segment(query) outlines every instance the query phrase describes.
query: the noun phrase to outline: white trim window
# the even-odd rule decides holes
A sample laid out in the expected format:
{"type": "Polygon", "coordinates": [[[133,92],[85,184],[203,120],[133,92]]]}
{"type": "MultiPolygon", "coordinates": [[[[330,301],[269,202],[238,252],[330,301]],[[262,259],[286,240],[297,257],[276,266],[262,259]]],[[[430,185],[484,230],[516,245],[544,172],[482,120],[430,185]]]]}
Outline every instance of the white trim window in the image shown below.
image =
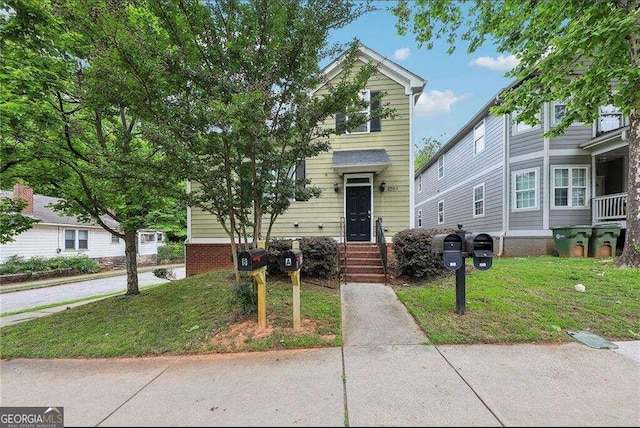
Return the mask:
{"type": "Polygon", "coordinates": [[[512,174],[512,186],[513,192],[512,196],[513,202],[513,211],[528,210],[533,210],[538,208],[538,173],[539,167],[525,170],[515,171],[512,174]]]}
{"type": "MultiPolygon", "coordinates": [[[[541,126],[541,122],[534,126],[528,124],[524,122],[518,122],[518,117],[522,109],[518,109],[511,113],[511,131],[512,135],[519,134],[530,131],[535,129],[539,129],[541,126]]],[[[538,121],[540,121],[540,112],[538,112],[535,116],[538,121]]]]}
{"type": "Polygon", "coordinates": [[[474,141],[473,150],[473,154],[474,156],[484,151],[485,149],[485,118],[474,127],[473,136],[474,141]]]}
{"type": "MultiPolygon", "coordinates": [[[[557,125],[563,120],[567,113],[567,101],[557,101],[552,103],[551,110],[552,125],[557,125]]],[[[575,121],[570,125],[582,125],[585,123],[580,121],[575,121]]]]}
{"type": "Polygon", "coordinates": [[[118,244],[120,243],[120,239],[117,235],[113,234],[111,234],[111,244],[118,244]]]}
{"type": "Polygon", "coordinates": [[[86,229],[64,229],[64,250],[88,250],[88,245],[89,231],[86,229]]]}
{"type": "Polygon", "coordinates": [[[156,242],[156,233],[154,232],[150,233],[142,232],[144,233],[140,233],[140,242],[143,244],[153,243],[156,242]]]}
{"type": "Polygon", "coordinates": [[[552,175],[551,179],[552,187],[552,208],[588,208],[589,194],[589,168],[586,166],[571,166],[556,166],[552,167],[552,175]]]}
{"type": "Polygon", "coordinates": [[[438,216],[437,220],[438,224],[443,224],[444,222],[444,200],[440,200],[442,201],[438,201],[438,216]]]}
{"type": "Polygon", "coordinates": [[[619,108],[613,105],[607,105],[599,108],[598,130],[599,133],[607,132],[612,130],[617,129],[623,126],[622,114],[619,108]]]}
{"type": "Polygon", "coordinates": [[[473,187],[473,217],[475,218],[480,217],[484,217],[485,213],[485,185],[486,184],[482,183],[473,187]]]}
{"type": "Polygon", "coordinates": [[[418,227],[422,227],[422,209],[419,209],[418,212],[417,219],[418,227]]]}
{"type": "MultiPolygon", "coordinates": [[[[360,96],[361,102],[366,103],[366,107],[362,110],[357,113],[365,115],[368,119],[370,116],[370,100],[371,94],[370,90],[366,89],[366,90],[361,91],[360,96]]],[[[370,131],[370,121],[367,121],[359,126],[347,131],[348,134],[369,133],[370,131]]]]}
{"type": "Polygon", "coordinates": [[[421,193],[422,191],[422,175],[421,173],[418,177],[417,189],[418,193],[421,193]]]}
{"type": "Polygon", "coordinates": [[[444,154],[438,158],[438,179],[440,179],[444,177],[444,154]]]}

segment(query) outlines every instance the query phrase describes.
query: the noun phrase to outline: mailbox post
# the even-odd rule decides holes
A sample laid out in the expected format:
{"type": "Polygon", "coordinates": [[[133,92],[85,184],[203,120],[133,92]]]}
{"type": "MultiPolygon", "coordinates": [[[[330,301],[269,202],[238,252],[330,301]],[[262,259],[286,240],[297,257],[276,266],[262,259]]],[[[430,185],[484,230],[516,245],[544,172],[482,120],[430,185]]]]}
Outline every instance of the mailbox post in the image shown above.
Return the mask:
{"type": "Polygon", "coordinates": [[[258,316],[258,328],[266,328],[266,271],[268,262],[267,253],[264,247],[264,241],[258,241],[258,248],[243,251],[238,254],[238,270],[246,272],[256,281],[258,288],[258,300],[257,304],[258,316]]]}
{"type": "Polygon", "coordinates": [[[455,270],[456,274],[456,312],[460,315],[464,315],[465,311],[466,297],[466,282],[465,261],[466,257],[472,257],[474,265],[478,270],[487,270],[492,266],[493,252],[493,238],[489,235],[485,233],[472,234],[466,235],[466,231],[462,229],[462,225],[458,224],[458,230],[451,234],[439,234],[434,236],[432,240],[432,251],[442,255],[442,259],[444,267],[450,270],[455,270]]]}
{"type": "Polygon", "coordinates": [[[288,274],[291,279],[293,287],[293,324],[294,330],[299,330],[301,326],[300,313],[300,269],[302,265],[303,255],[299,247],[299,242],[295,240],[292,244],[292,249],[282,253],[281,260],[281,269],[288,274]]]}

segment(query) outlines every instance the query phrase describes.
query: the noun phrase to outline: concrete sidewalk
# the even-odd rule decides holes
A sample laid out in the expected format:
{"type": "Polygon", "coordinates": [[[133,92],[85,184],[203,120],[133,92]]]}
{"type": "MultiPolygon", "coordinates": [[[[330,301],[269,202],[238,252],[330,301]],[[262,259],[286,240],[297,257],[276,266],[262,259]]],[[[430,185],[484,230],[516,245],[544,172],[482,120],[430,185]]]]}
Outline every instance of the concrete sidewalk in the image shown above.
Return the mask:
{"type": "Polygon", "coordinates": [[[343,348],[333,348],[253,353],[125,359],[10,360],[0,362],[0,406],[63,406],[66,426],[453,426],[640,426],[640,341],[620,342],[618,350],[594,349],[577,342],[560,345],[509,345],[431,346],[390,287],[379,284],[348,284],[342,287],[343,323],[343,348]]]}

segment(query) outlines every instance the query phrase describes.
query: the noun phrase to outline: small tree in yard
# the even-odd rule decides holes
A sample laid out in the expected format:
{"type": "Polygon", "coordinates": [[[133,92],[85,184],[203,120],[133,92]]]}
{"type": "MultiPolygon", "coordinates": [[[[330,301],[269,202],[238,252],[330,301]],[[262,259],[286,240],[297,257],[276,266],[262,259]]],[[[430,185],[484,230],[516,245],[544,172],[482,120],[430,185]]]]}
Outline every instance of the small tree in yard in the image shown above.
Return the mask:
{"type": "Polygon", "coordinates": [[[20,199],[16,200],[6,197],[0,197],[0,244],[4,244],[15,240],[14,237],[19,234],[32,228],[34,224],[40,221],[39,219],[35,219],[21,214],[22,209],[27,205],[26,201],[20,199]]]}
{"type": "Polygon", "coordinates": [[[393,9],[399,20],[398,29],[402,35],[409,29],[415,33],[417,41],[431,49],[435,38],[446,38],[452,53],[460,33],[462,41],[468,42],[468,52],[473,52],[489,38],[494,39],[498,52],[507,52],[517,55],[520,64],[506,75],[519,79],[519,84],[501,94],[503,102],[492,109],[495,114],[508,113],[520,108],[518,119],[533,125],[543,103],[561,100],[567,101],[567,113],[560,123],[551,131],[551,135],[557,135],[576,120],[590,123],[597,118],[599,106],[616,105],[630,119],[629,140],[627,227],[625,246],[622,255],[616,259],[617,265],[640,267],[640,0],[564,1],[481,0],[467,3],[450,0],[418,0],[411,2],[403,0],[393,9]]]}

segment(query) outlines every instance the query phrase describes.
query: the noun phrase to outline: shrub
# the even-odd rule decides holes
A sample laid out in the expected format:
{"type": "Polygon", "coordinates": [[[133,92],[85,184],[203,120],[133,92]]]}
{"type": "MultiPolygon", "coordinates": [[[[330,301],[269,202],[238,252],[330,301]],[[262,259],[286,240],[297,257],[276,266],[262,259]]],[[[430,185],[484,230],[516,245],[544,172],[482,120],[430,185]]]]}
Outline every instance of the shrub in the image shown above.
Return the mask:
{"type": "Polygon", "coordinates": [[[327,237],[306,237],[300,239],[300,249],[303,254],[303,261],[301,273],[306,276],[327,278],[338,274],[338,244],[334,239],[327,237]]]}
{"type": "Polygon", "coordinates": [[[161,268],[157,268],[153,270],[154,277],[155,276],[162,279],[166,279],[170,281],[176,280],[176,275],[173,269],[161,268]]]}
{"type": "Polygon", "coordinates": [[[185,255],[184,243],[170,243],[158,247],[157,252],[157,256],[158,260],[183,259],[184,259],[185,255]]]}
{"type": "Polygon", "coordinates": [[[13,254],[5,263],[0,265],[0,274],[9,274],[40,271],[47,271],[51,270],[69,268],[82,273],[91,273],[96,272],[101,268],[97,261],[88,257],[83,255],[79,256],[69,256],[71,257],[60,256],[52,258],[34,257],[26,260],[22,257],[13,254]]]}
{"type": "Polygon", "coordinates": [[[238,307],[240,311],[243,315],[249,316],[257,313],[257,285],[253,279],[249,277],[244,277],[242,282],[237,283],[233,283],[230,288],[231,293],[228,304],[238,307]]]}
{"type": "Polygon", "coordinates": [[[281,256],[283,252],[292,248],[292,240],[288,239],[274,239],[269,241],[268,247],[267,251],[268,261],[267,273],[271,275],[275,275],[283,273],[280,267],[281,256]]]}
{"type": "Polygon", "coordinates": [[[432,252],[431,247],[431,241],[433,236],[437,234],[448,233],[453,233],[454,229],[436,229],[415,228],[411,229],[407,229],[396,234],[393,238],[393,243],[396,271],[398,275],[404,275],[416,277],[434,277],[443,273],[444,269],[441,256],[432,252]]]}

